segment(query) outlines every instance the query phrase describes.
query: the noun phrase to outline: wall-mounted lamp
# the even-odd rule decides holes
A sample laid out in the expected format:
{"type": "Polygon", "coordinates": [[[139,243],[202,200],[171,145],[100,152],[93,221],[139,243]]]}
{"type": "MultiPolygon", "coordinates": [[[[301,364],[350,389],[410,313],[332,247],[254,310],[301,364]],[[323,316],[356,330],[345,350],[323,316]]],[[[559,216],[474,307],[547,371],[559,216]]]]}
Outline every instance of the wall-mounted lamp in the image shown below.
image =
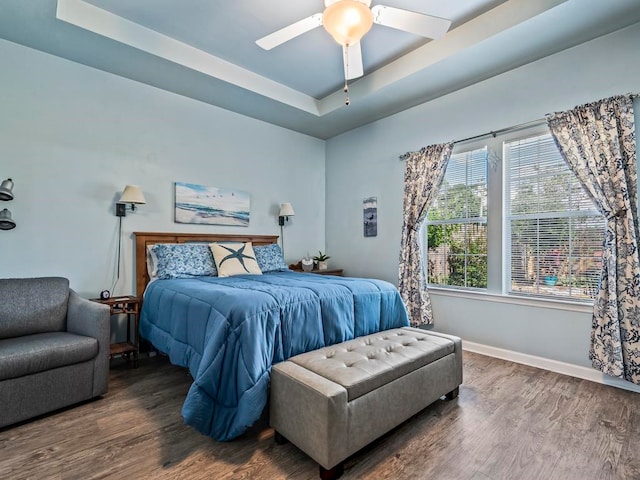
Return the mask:
{"type": "Polygon", "coordinates": [[[114,290],[120,276],[121,250],[122,224],[122,217],[126,216],[127,205],[130,205],[130,210],[135,212],[136,204],[146,204],[146,201],[140,187],[133,185],[126,185],[123,191],[119,201],[116,205],[115,215],[119,218],[117,256],[117,277],[111,290],[114,290]]]}
{"type": "Polygon", "coordinates": [[[290,216],[294,216],[295,212],[291,204],[292,203],[282,203],[280,207],[279,214],[279,224],[281,232],[281,247],[283,256],[284,258],[284,240],[283,227],[288,220],[290,216]]]}
{"type": "Polygon", "coordinates": [[[9,230],[15,228],[17,224],[13,220],[11,214],[9,210],[5,208],[0,213],[0,229],[5,230],[9,230]]]}
{"type": "MultiPolygon", "coordinates": [[[[0,200],[5,201],[9,201],[15,199],[12,191],[14,184],[11,178],[9,178],[0,183],[0,200]]],[[[11,212],[5,208],[0,213],[0,230],[10,230],[16,227],[16,223],[12,218],[11,212]]]]}
{"type": "Polygon", "coordinates": [[[0,185],[0,200],[6,201],[13,200],[14,196],[12,191],[14,184],[11,178],[4,180],[0,185]]]}
{"type": "Polygon", "coordinates": [[[288,221],[290,216],[295,216],[295,212],[291,204],[289,203],[282,203],[280,207],[279,216],[279,224],[281,227],[285,225],[285,221],[288,221]]]}
{"type": "Polygon", "coordinates": [[[126,216],[127,204],[130,204],[130,210],[135,212],[136,204],[147,204],[143,194],[141,190],[138,186],[134,185],[127,185],[124,190],[118,203],[116,203],[116,216],[121,217],[126,216]]]}

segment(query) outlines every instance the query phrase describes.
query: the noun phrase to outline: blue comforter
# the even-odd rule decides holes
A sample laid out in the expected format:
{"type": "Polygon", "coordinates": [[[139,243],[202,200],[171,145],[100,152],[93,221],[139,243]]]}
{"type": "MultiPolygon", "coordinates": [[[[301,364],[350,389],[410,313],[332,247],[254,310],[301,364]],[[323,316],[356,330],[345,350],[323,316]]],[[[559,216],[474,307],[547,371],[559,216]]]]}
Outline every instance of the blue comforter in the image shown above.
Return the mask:
{"type": "Polygon", "coordinates": [[[262,275],[245,275],[226,278],[202,277],[195,279],[157,280],[149,285],[145,293],[139,332],[158,349],[168,355],[172,363],[188,368],[194,380],[182,409],[185,422],[205,434],[222,441],[230,440],[241,434],[259,418],[267,402],[270,366],[294,355],[379,331],[408,325],[406,310],[397,289],[389,283],[380,280],[347,278],[288,272],[275,272],[262,275]]]}

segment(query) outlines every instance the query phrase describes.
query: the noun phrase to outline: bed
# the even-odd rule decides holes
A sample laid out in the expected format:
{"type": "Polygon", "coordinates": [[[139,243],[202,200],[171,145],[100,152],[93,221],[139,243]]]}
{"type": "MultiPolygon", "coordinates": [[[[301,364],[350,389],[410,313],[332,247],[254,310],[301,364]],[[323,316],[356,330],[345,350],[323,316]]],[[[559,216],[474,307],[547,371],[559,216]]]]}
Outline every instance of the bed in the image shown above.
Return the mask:
{"type": "Polygon", "coordinates": [[[156,348],[167,355],[172,363],[187,368],[194,380],[181,411],[185,422],[204,434],[221,441],[230,440],[240,435],[259,418],[267,402],[271,366],[294,355],[375,332],[408,325],[405,308],[396,288],[386,281],[327,276],[289,271],[275,271],[259,275],[240,275],[228,277],[203,276],[149,281],[146,263],[147,247],[160,243],[251,242],[255,247],[276,244],[278,236],[144,233],[136,232],[136,283],[138,296],[144,296],[140,322],[140,334],[156,348]]]}

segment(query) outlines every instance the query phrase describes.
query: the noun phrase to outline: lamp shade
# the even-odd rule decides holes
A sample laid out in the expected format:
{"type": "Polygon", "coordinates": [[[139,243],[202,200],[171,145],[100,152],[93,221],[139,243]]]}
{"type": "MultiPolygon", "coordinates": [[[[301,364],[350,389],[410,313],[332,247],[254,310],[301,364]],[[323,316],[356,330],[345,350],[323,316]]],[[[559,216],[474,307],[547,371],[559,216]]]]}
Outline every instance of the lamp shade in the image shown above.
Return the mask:
{"type": "Polygon", "coordinates": [[[127,185],[124,190],[120,199],[120,203],[143,204],[147,204],[143,194],[141,190],[138,186],[134,185],[127,185]]]}
{"type": "Polygon", "coordinates": [[[292,203],[282,203],[280,207],[279,217],[280,216],[286,217],[290,216],[294,216],[295,212],[291,204],[292,203]]]}
{"type": "Polygon", "coordinates": [[[348,46],[357,43],[371,29],[373,22],[373,15],[366,2],[355,0],[341,0],[327,6],[323,14],[323,25],[325,29],[334,39],[338,43],[343,46],[348,46]]]}
{"type": "Polygon", "coordinates": [[[11,178],[4,180],[0,185],[0,200],[6,201],[11,200],[15,197],[12,192],[13,186],[14,184],[11,178]]]}
{"type": "Polygon", "coordinates": [[[17,224],[13,220],[11,214],[9,210],[5,208],[0,213],[0,229],[5,230],[9,230],[15,228],[17,224]]]}

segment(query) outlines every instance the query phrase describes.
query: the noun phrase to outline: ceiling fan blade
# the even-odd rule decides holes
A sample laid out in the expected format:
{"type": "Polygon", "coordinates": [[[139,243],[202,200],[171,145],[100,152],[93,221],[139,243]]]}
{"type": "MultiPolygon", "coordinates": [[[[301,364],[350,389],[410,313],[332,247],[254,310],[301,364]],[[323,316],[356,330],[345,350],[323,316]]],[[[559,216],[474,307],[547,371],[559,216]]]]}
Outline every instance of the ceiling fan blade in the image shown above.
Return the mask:
{"type": "Polygon", "coordinates": [[[344,62],[345,78],[349,80],[363,76],[363,64],[360,41],[347,47],[343,47],[343,58],[344,62]]]}
{"type": "Polygon", "coordinates": [[[283,28],[256,41],[256,44],[266,50],[270,50],[321,25],[322,25],[322,13],[318,13],[283,28]]]}
{"type": "Polygon", "coordinates": [[[380,5],[376,5],[371,9],[374,17],[374,23],[419,35],[427,38],[436,39],[442,37],[448,30],[451,24],[450,20],[440,18],[397,8],[380,5]]]}

